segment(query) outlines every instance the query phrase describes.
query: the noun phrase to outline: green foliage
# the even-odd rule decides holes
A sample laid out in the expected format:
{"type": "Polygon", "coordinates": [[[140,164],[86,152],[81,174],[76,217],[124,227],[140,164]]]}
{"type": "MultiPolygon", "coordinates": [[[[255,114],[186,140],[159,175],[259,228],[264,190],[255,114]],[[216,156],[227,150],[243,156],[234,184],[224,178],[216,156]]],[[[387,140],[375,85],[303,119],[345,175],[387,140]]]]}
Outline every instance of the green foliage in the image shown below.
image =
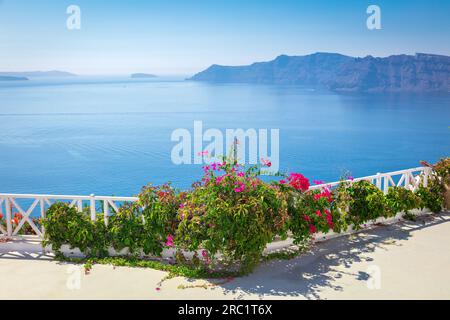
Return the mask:
{"type": "Polygon", "coordinates": [[[421,201],[421,208],[428,208],[431,212],[437,213],[441,211],[443,206],[444,198],[441,192],[441,185],[434,180],[429,181],[427,188],[423,186],[423,184],[418,187],[417,195],[421,201]]]}
{"type": "Polygon", "coordinates": [[[294,244],[301,245],[308,242],[315,232],[321,232],[326,233],[334,228],[337,217],[333,212],[331,207],[332,199],[332,193],[326,188],[322,190],[316,190],[298,193],[294,198],[289,210],[290,214],[289,229],[292,233],[294,240],[294,244]]]}
{"type": "Polygon", "coordinates": [[[400,212],[404,212],[408,216],[410,210],[421,207],[421,198],[412,191],[401,187],[390,187],[386,196],[387,201],[391,211],[395,214],[400,212]]]}
{"type": "MultiPolygon", "coordinates": [[[[439,187],[442,198],[442,204],[447,210],[450,209],[450,158],[444,158],[435,164],[431,166],[434,172],[429,178],[429,184],[431,189],[433,189],[433,192],[437,191],[439,187]]],[[[437,199],[434,199],[434,204],[436,211],[438,206],[437,203],[437,199]]],[[[432,201],[431,199],[428,200],[432,201]]]]}
{"type": "Polygon", "coordinates": [[[156,255],[160,255],[163,249],[163,244],[169,235],[174,235],[178,225],[177,216],[177,211],[179,208],[181,203],[185,196],[183,192],[179,193],[167,184],[160,187],[147,186],[142,189],[137,204],[139,207],[143,208],[142,213],[145,222],[142,243],[142,248],[145,254],[151,253],[156,255]]]}
{"type": "Polygon", "coordinates": [[[182,276],[195,279],[200,278],[208,278],[212,279],[217,278],[228,278],[243,275],[243,273],[236,271],[213,271],[201,265],[199,267],[192,264],[180,265],[175,265],[153,260],[137,258],[133,256],[121,256],[97,258],[71,258],[60,255],[56,257],[59,261],[79,264],[83,264],[85,271],[90,271],[95,264],[110,265],[122,267],[149,268],[169,272],[169,277],[178,276],[182,276]]]}
{"type": "Polygon", "coordinates": [[[135,253],[141,249],[144,238],[144,227],[141,215],[140,214],[138,206],[134,204],[126,203],[119,208],[119,211],[110,218],[108,224],[108,232],[110,236],[112,246],[115,250],[120,251],[123,249],[128,248],[130,253],[135,253]]]}
{"type": "Polygon", "coordinates": [[[200,249],[206,250],[205,256],[213,258],[215,254],[220,252],[225,263],[238,263],[244,271],[249,271],[258,263],[262,253],[268,243],[277,235],[285,236],[286,232],[285,225],[288,218],[287,205],[287,196],[278,185],[263,183],[252,169],[245,172],[237,170],[239,165],[229,165],[225,163],[216,165],[215,171],[210,167],[206,168],[203,182],[194,187],[192,191],[188,193],[178,213],[179,225],[175,235],[175,243],[181,248],[193,251],[200,249]]]}
{"type": "Polygon", "coordinates": [[[340,229],[345,229],[351,225],[356,229],[359,229],[363,224],[381,217],[388,217],[392,216],[392,211],[391,211],[386,198],[381,190],[368,181],[363,180],[354,183],[344,182],[341,183],[336,190],[336,200],[335,207],[341,212],[341,216],[339,220],[340,229]]]}
{"type": "Polygon", "coordinates": [[[72,248],[79,248],[79,250],[89,256],[103,256],[107,254],[108,237],[102,215],[98,215],[96,221],[92,222],[86,211],[78,212],[76,208],[70,206],[66,203],[55,203],[47,210],[46,217],[42,222],[45,229],[45,233],[43,243],[45,245],[51,244],[53,250],[59,253],[62,245],[66,244],[72,248]]]}

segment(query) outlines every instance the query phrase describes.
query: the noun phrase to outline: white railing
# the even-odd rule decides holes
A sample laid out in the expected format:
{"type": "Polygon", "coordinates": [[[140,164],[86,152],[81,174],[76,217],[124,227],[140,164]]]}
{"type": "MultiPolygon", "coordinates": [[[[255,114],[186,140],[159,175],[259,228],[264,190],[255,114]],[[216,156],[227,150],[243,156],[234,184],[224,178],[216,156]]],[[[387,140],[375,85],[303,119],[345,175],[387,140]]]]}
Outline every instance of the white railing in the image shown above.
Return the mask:
{"type": "MultiPolygon", "coordinates": [[[[350,183],[365,180],[371,182],[386,194],[388,191],[389,187],[394,186],[403,187],[414,191],[418,188],[421,181],[423,181],[424,186],[427,186],[428,180],[431,173],[432,169],[428,167],[419,167],[408,169],[385,173],[378,173],[374,175],[370,176],[361,177],[349,180],[344,180],[350,183]],[[395,180],[398,178],[398,181],[395,180]]],[[[343,181],[336,181],[338,182],[326,183],[309,187],[310,190],[325,188],[332,188],[337,186],[343,181]]]]}
{"type": "MultiPolygon", "coordinates": [[[[33,212],[38,209],[38,217],[45,218],[47,208],[57,201],[67,202],[71,207],[76,206],[79,212],[83,210],[83,204],[89,208],[91,220],[95,221],[97,212],[97,204],[101,204],[106,224],[111,213],[111,209],[116,212],[118,211],[118,203],[138,201],[138,197],[94,196],[96,195],[84,196],[57,195],[17,194],[6,194],[0,193],[0,214],[2,214],[6,223],[6,231],[0,223],[0,234],[8,236],[13,236],[17,235],[26,222],[38,236],[42,237],[44,230],[43,228],[39,229],[30,217],[33,212]],[[18,199],[29,202],[29,206],[26,210],[18,203],[18,199]],[[20,213],[20,221],[14,220],[14,213],[20,213]],[[18,212],[13,212],[15,208],[18,212]]],[[[351,183],[363,180],[369,181],[375,185],[380,189],[387,193],[390,186],[398,186],[407,188],[414,191],[419,185],[422,180],[425,187],[432,169],[424,166],[410,169],[386,173],[378,173],[375,175],[346,180],[351,183]]],[[[325,188],[333,188],[340,184],[342,181],[335,182],[312,186],[311,185],[310,190],[325,188]]]]}
{"type": "Polygon", "coordinates": [[[93,194],[89,196],[62,195],[15,194],[6,194],[0,193],[0,212],[4,217],[6,224],[6,231],[0,224],[0,233],[9,236],[16,236],[26,222],[38,236],[42,237],[44,230],[43,228],[39,229],[29,216],[39,207],[38,217],[45,218],[46,210],[55,202],[59,201],[69,203],[70,208],[76,206],[77,210],[81,211],[88,206],[91,220],[95,221],[97,212],[97,204],[102,205],[104,217],[106,222],[111,214],[111,209],[116,212],[119,210],[118,202],[133,202],[139,199],[136,197],[96,196],[93,194]],[[31,202],[26,210],[18,203],[18,199],[31,202]],[[13,217],[20,213],[20,220],[17,224],[13,217]],[[13,212],[15,208],[18,212],[13,212]]]}

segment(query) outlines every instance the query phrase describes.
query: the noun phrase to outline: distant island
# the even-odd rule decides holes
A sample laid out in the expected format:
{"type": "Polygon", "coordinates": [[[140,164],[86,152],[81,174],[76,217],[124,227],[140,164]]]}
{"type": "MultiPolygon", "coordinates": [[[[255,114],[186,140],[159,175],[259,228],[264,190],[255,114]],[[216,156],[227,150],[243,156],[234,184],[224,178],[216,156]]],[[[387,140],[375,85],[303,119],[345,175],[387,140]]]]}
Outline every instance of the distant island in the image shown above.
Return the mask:
{"type": "Polygon", "coordinates": [[[131,73],[131,78],[156,78],[157,76],[153,74],[139,73],[133,73],[132,75],[131,73]]]}
{"type": "Polygon", "coordinates": [[[5,76],[0,75],[0,81],[24,81],[29,80],[28,78],[24,77],[5,76]]]}
{"type": "Polygon", "coordinates": [[[334,53],[316,53],[311,55],[299,56],[293,56],[281,55],[272,61],[255,63],[245,66],[226,66],[214,65],[188,79],[187,80],[231,83],[291,84],[315,88],[322,88],[334,91],[347,92],[450,92],[450,56],[419,53],[415,55],[394,55],[384,58],[368,56],[361,58],[352,57],[334,53]]]}
{"type": "Polygon", "coordinates": [[[51,71],[35,71],[15,72],[0,72],[0,76],[13,77],[27,77],[25,78],[32,77],[72,77],[76,76],[75,74],[63,71],[60,71],[55,70],[51,71]]]}

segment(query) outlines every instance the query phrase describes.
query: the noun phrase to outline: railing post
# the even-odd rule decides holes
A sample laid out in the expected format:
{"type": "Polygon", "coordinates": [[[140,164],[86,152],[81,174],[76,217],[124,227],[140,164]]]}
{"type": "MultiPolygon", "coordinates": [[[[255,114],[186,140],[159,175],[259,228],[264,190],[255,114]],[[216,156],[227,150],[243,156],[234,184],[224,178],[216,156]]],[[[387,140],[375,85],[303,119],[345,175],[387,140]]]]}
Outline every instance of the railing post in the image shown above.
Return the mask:
{"type": "Polygon", "coordinates": [[[381,173],[378,172],[376,175],[377,175],[376,182],[376,187],[381,190],[382,186],[382,178],[381,173]]]}
{"type": "Polygon", "coordinates": [[[95,200],[95,196],[96,195],[92,194],[90,196],[90,209],[91,221],[95,221],[96,219],[96,215],[95,200]]]}
{"type": "Polygon", "coordinates": [[[43,235],[45,231],[44,229],[44,226],[42,224],[42,218],[43,220],[46,216],[45,204],[44,199],[40,199],[40,205],[41,221],[41,231],[43,235]]]}
{"type": "Polygon", "coordinates": [[[12,231],[13,233],[12,226],[12,215],[10,202],[9,198],[5,198],[5,202],[6,220],[7,230],[7,234],[9,237],[12,236],[12,231]]]}
{"type": "Polygon", "coordinates": [[[386,174],[384,177],[384,185],[383,190],[384,194],[387,194],[389,189],[389,178],[386,174]]]}
{"type": "Polygon", "coordinates": [[[425,167],[424,170],[424,177],[423,186],[426,187],[428,186],[428,182],[429,176],[431,172],[431,168],[427,167],[425,167]]]}
{"type": "Polygon", "coordinates": [[[404,181],[405,185],[405,189],[411,189],[409,188],[410,180],[410,172],[408,171],[404,173],[405,179],[404,181]]]}
{"type": "Polygon", "coordinates": [[[83,210],[82,204],[82,200],[80,198],[77,202],[77,208],[78,212],[82,212],[83,210]]]}
{"type": "Polygon", "coordinates": [[[104,222],[106,226],[108,223],[109,215],[110,213],[108,200],[104,200],[104,222]]]}

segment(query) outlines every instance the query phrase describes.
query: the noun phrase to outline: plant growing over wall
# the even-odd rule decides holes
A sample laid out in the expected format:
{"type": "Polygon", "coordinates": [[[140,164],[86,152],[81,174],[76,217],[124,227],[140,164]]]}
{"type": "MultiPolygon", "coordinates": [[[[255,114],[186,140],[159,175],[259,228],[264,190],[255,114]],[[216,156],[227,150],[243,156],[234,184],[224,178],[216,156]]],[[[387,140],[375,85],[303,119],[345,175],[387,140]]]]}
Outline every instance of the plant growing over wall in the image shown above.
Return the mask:
{"type": "Polygon", "coordinates": [[[421,209],[428,208],[431,212],[437,213],[441,211],[443,206],[444,198],[441,191],[442,191],[441,185],[435,180],[428,181],[428,186],[424,187],[422,183],[419,187],[416,193],[419,198],[421,199],[421,203],[420,207],[421,209]]]}
{"type": "Polygon", "coordinates": [[[294,205],[290,212],[290,218],[289,228],[292,233],[295,244],[303,244],[309,241],[309,240],[315,233],[320,232],[326,233],[334,229],[337,218],[336,214],[332,210],[332,204],[333,200],[331,192],[327,187],[320,190],[306,191],[300,193],[294,197],[294,205]]]}
{"type": "Polygon", "coordinates": [[[246,169],[232,160],[226,160],[205,166],[203,178],[194,184],[190,190],[183,192],[174,189],[168,184],[159,187],[149,185],[143,188],[136,203],[125,203],[105,222],[102,214],[96,214],[96,221],[91,221],[88,207],[81,212],[65,203],[55,203],[48,209],[46,218],[42,221],[45,231],[44,245],[51,244],[54,250],[59,253],[62,245],[66,244],[73,248],[78,248],[89,257],[103,257],[108,255],[108,248],[112,247],[118,251],[127,248],[132,257],[142,253],[159,256],[165,248],[175,249],[178,264],[182,266],[193,266],[196,271],[212,270],[220,255],[220,263],[229,266],[240,266],[240,272],[248,273],[261,261],[265,247],[276,238],[284,239],[291,234],[295,243],[303,248],[317,232],[343,232],[350,226],[359,229],[363,224],[381,217],[389,217],[399,212],[407,213],[412,209],[426,207],[437,213],[442,209],[442,177],[431,177],[426,188],[421,184],[416,193],[400,187],[391,187],[386,195],[369,181],[343,181],[333,190],[326,188],[311,190],[309,180],[299,173],[286,174],[281,181],[266,182],[260,179],[261,168],[255,166],[246,169]],[[195,252],[192,259],[185,259],[184,250],[195,252]]]}
{"type": "Polygon", "coordinates": [[[382,191],[368,181],[363,180],[353,183],[343,182],[338,186],[335,192],[336,203],[335,204],[336,208],[341,212],[342,216],[339,222],[341,226],[341,229],[345,230],[347,226],[352,226],[356,229],[360,228],[362,224],[380,217],[388,217],[392,216],[392,212],[382,191]]]}
{"type": "Polygon", "coordinates": [[[50,244],[52,245],[52,249],[58,253],[60,253],[61,246],[65,244],[70,246],[71,249],[78,248],[84,253],[90,256],[105,256],[107,253],[107,247],[109,243],[108,237],[102,215],[98,215],[95,222],[91,221],[89,215],[86,210],[79,212],[75,207],[71,207],[66,203],[54,203],[47,211],[46,217],[42,222],[45,229],[45,233],[43,243],[44,246],[50,244]]]}
{"type": "Polygon", "coordinates": [[[115,250],[120,251],[126,248],[128,249],[130,253],[136,253],[142,248],[142,244],[144,240],[144,226],[139,208],[135,203],[125,203],[120,207],[118,212],[109,218],[108,227],[107,229],[111,240],[111,245],[115,250]]]}
{"type": "Polygon", "coordinates": [[[178,192],[168,184],[158,187],[148,186],[144,187],[138,197],[137,205],[143,208],[142,213],[144,220],[144,234],[142,242],[142,246],[144,253],[149,254],[160,255],[166,244],[169,244],[173,241],[167,241],[172,239],[178,227],[177,212],[185,196],[185,192],[178,192]]]}
{"type": "MultiPolygon", "coordinates": [[[[437,191],[439,188],[441,194],[443,203],[442,204],[446,209],[450,209],[450,158],[444,158],[439,161],[436,164],[432,165],[424,161],[420,161],[424,165],[432,168],[433,172],[430,178],[428,183],[430,187],[433,191],[437,191]]],[[[432,200],[428,197],[430,201],[432,200]]],[[[436,206],[435,210],[437,208],[437,204],[436,206]]]]}
{"type": "Polygon", "coordinates": [[[390,187],[386,196],[387,202],[394,215],[400,212],[404,212],[404,217],[409,218],[407,219],[413,220],[414,216],[411,215],[409,211],[421,207],[421,198],[412,191],[402,187],[390,187]]]}
{"type": "Polygon", "coordinates": [[[179,247],[192,251],[203,249],[203,257],[205,261],[210,261],[216,253],[221,253],[224,261],[229,263],[236,262],[240,265],[242,272],[250,271],[259,261],[263,251],[268,243],[272,241],[276,235],[286,235],[286,222],[288,218],[287,205],[288,198],[278,185],[265,183],[258,178],[258,172],[252,168],[245,171],[238,164],[223,162],[204,167],[205,172],[202,181],[194,186],[193,190],[187,194],[178,211],[179,226],[176,233],[175,242],[179,247]]]}

